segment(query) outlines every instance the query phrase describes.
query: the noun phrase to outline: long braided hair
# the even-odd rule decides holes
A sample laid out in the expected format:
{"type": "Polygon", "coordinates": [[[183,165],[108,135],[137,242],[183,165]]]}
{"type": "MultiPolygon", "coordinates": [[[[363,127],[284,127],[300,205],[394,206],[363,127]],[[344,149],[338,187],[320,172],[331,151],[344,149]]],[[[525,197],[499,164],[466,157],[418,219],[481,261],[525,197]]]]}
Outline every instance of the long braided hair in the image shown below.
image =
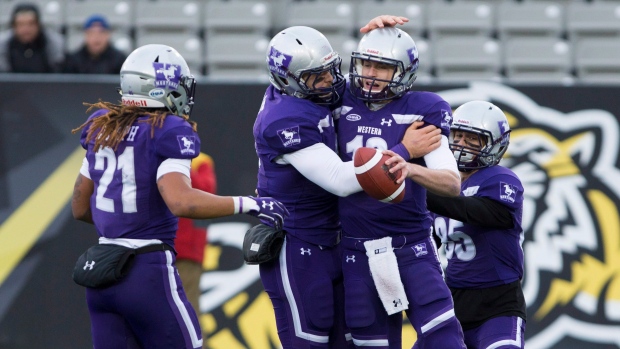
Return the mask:
{"type": "MultiPolygon", "coordinates": [[[[166,110],[149,111],[140,107],[114,104],[109,102],[99,101],[96,103],[82,103],[89,107],[87,113],[94,109],[105,109],[109,111],[102,115],[88,120],[78,127],[71,131],[75,133],[90,125],[85,142],[89,142],[95,137],[94,152],[96,152],[103,147],[110,147],[115,150],[129,131],[131,126],[139,116],[149,115],[148,119],[139,121],[151,124],[151,137],[154,136],[155,127],[162,127],[165,119],[170,113],[166,110]]],[[[181,117],[190,124],[195,132],[197,132],[197,123],[189,119],[189,115],[182,115],[181,117]]]]}

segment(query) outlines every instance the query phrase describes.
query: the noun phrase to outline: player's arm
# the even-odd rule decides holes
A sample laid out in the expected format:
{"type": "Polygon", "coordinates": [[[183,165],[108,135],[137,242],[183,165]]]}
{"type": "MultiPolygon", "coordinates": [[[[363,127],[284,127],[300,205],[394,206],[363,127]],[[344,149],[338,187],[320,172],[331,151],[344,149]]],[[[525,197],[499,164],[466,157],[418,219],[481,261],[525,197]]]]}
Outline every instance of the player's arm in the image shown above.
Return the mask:
{"type": "Polygon", "coordinates": [[[391,149],[405,159],[410,159],[423,157],[441,146],[441,129],[431,124],[424,125],[426,124],[422,121],[414,121],[406,131],[401,142],[391,149]]]}
{"type": "Polygon", "coordinates": [[[172,213],[176,216],[197,219],[205,219],[221,217],[231,215],[235,213],[235,206],[233,198],[214,195],[198,189],[192,188],[190,177],[190,160],[180,159],[167,159],[160,165],[157,175],[157,183],[159,191],[166,204],[172,213]]]}
{"type": "Polygon", "coordinates": [[[386,15],[381,15],[372,19],[364,26],[360,30],[361,33],[366,33],[374,29],[378,28],[382,28],[386,26],[390,27],[395,26],[398,24],[402,25],[410,20],[405,17],[400,16],[386,15]]]}
{"type": "Polygon", "coordinates": [[[94,189],[94,182],[80,173],[77,177],[75,182],[71,204],[73,217],[78,220],[93,224],[92,215],[90,205],[90,197],[92,196],[94,189]]]}
{"type": "Polygon", "coordinates": [[[451,197],[446,197],[427,192],[427,206],[429,210],[442,216],[457,220],[472,225],[483,227],[501,229],[509,229],[514,227],[512,216],[509,208],[497,201],[484,197],[467,197],[463,196],[451,197]]]}
{"type": "Polygon", "coordinates": [[[361,191],[362,189],[355,175],[353,161],[343,162],[337,154],[323,143],[317,143],[313,145],[305,148],[282,156],[282,160],[293,166],[305,177],[329,192],[339,196],[346,196],[361,191]]]}
{"type": "Polygon", "coordinates": [[[71,204],[72,212],[74,219],[83,221],[88,223],[93,224],[91,209],[90,204],[90,199],[94,191],[94,184],[90,177],[89,170],[89,164],[87,158],[84,158],[78,175],[75,182],[71,204]]]}
{"type": "Polygon", "coordinates": [[[261,198],[233,196],[218,196],[198,189],[192,188],[190,178],[190,159],[166,159],[159,167],[157,173],[157,183],[159,191],[165,203],[172,213],[177,216],[195,219],[206,219],[222,217],[242,213],[249,214],[269,223],[277,229],[281,228],[283,221],[289,214],[288,210],[278,201],[268,197],[261,198]]]}
{"type": "Polygon", "coordinates": [[[449,148],[448,138],[442,135],[442,138],[440,147],[424,156],[426,167],[416,164],[408,163],[399,155],[390,151],[383,151],[393,157],[385,162],[387,165],[396,164],[389,171],[393,173],[400,169],[403,170],[402,176],[396,182],[401,183],[405,177],[409,178],[426,188],[427,190],[443,196],[458,196],[460,193],[460,176],[458,172],[457,165],[453,155],[449,148]]]}

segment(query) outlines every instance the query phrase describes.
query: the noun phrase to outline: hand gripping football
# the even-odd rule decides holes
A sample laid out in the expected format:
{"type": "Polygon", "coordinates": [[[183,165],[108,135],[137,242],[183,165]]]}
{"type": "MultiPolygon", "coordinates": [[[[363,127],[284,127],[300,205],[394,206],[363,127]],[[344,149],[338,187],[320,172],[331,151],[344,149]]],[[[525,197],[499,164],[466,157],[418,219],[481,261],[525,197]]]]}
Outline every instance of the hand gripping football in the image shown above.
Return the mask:
{"type": "Polygon", "coordinates": [[[396,180],[402,175],[400,170],[395,173],[390,173],[388,166],[385,165],[385,161],[391,157],[382,153],[382,152],[374,148],[360,147],[354,153],[354,162],[356,177],[364,191],[370,196],[383,202],[399,203],[404,198],[405,192],[405,182],[397,185],[396,180]]]}

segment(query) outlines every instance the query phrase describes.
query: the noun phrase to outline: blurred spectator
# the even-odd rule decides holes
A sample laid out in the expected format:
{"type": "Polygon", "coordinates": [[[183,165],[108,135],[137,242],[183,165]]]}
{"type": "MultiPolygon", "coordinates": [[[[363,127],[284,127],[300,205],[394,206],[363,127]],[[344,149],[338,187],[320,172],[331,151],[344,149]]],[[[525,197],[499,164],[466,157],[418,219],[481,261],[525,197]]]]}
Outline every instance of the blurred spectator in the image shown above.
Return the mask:
{"type": "Polygon", "coordinates": [[[84,22],[84,43],[81,48],[67,56],[63,72],[67,73],[86,74],[118,74],[122,65],[126,59],[127,55],[114,47],[110,41],[111,34],[109,25],[105,17],[98,15],[93,15],[84,22]]]}
{"type": "MultiPolygon", "coordinates": [[[[199,286],[200,280],[203,270],[204,253],[207,241],[207,232],[205,228],[195,226],[193,220],[188,218],[179,218],[177,234],[175,241],[175,248],[177,252],[176,261],[176,266],[184,288],[187,298],[192,305],[200,322],[201,314],[199,307],[199,302],[200,290],[199,286]]],[[[200,152],[199,156],[192,160],[190,176],[193,188],[199,189],[214,194],[216,193],[216,178],[212,157],[200,152]]],[[[203,348],[208,348],[206,334],[203,333],[203,348]]]]}
{"type": "Polygon", "coordinates": [[[64,39],[62,35],[51,30],[47,30],[41,25],[39,9],[36,5],[24,3],[16,5],[11,16],[11,29],[0,33],[0,72],[31,73],[52,73],[60,71],[64,57],[64,39]]]}

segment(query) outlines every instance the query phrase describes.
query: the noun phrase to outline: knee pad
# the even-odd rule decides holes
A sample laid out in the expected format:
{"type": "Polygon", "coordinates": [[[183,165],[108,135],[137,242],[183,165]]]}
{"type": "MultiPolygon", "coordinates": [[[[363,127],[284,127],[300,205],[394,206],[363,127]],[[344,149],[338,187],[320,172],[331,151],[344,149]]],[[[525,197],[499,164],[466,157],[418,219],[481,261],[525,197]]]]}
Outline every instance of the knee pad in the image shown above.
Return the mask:
{"type": "Polygon", "coordinates": [[[334,298],[333,285],[325,280],[321,280],[306,286],[302,296],[303,307],[305,314],[305,316],[309,323],[315,329],[323,331],[329,331],[334,323],[334,313],[335,309],[334,298]]]}
{"type": "MultiPolygon", "coordinates": [[[[353,280],[349,281],[345,281],[345,316],[347,326],[351,328],[363,328],[372,325],[376,320],[377,315],[376,308],[376,304],[380,301],[375,289],[371,289],[366,283],[361,280],[353,280]]],[[[387,317],[387,313],[384,312],[386,317],[387,317]]]]}

